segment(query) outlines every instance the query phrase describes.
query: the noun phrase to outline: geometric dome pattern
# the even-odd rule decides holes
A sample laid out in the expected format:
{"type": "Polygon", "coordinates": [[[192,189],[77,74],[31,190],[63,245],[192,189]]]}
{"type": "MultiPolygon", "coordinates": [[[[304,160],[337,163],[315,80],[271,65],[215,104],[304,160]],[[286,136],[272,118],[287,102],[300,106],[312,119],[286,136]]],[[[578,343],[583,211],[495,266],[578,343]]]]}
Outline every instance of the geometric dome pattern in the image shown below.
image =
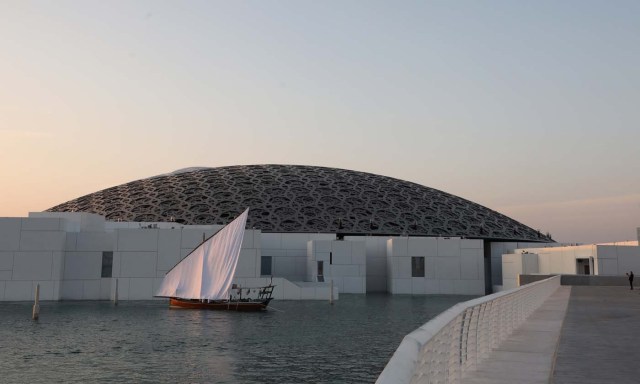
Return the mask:
{"type": "Polygon", "coordinates": [[[384,176],[350,170],[311,166],[287,165],[244,165],[212,168],[194,168],[131,182],[96,192],[50,208],[49,212],[88,212],[102,215],[111,221],[156,222],[175,222],[183,224],[227,224],[245,209],[250,207],[247,228],[260,229],[264,232],[333,233],[352,235],[457,236],[498,240],[543,241],[552,240],[541,233],[497,212],[475,203],[441,191],[413,183],[384,176]]]}

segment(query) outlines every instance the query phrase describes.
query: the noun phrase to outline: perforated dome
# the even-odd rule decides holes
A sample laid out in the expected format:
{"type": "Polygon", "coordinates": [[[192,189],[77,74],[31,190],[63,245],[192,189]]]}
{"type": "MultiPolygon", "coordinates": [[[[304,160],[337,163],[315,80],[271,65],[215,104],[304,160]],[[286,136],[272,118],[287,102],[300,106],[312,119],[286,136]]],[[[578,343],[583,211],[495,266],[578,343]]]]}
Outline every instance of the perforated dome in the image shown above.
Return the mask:
{"type": "Polygon", "coordinates": [[[444,192],[409,182],[383,176],[349,170],[310,166],[284,165],[249,165],[212,168],[193,168],[131,182],[93,193],[50,208],[49,212],[89,212],[103,215],[110,221],[159,222],[173,221],[184,224],[226,224],[248,207],[250,211],[247,227],[260,229],[264,232],[367,234],[378,235],[447,236],[527,241],[550,241],[543,234],[512,219],[478,204],[444,192]]]}

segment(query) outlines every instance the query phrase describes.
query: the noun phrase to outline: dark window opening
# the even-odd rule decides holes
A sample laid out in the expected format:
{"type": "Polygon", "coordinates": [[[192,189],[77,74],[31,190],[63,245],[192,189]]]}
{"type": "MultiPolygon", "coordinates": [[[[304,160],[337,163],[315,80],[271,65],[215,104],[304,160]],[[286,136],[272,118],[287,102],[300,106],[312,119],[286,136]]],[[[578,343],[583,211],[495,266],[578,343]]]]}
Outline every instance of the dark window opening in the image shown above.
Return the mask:
{"type": "Polygon", "coordinates": [[[412,277],[425,277],[425,257],[412,257],[411,263],[412,265],[412,277]]]}
{"type": "Polygon", "coordinates": [[[110,251],[106,251],[102,253],[102,262],[101,277],[104,278],[108,278],[112,277],[113,257],[113,252],[110,251]]]}
{"type": "Polygon", "coordinates": [[[324,267],[323,261],[317,261],[317,281],[320,282],[324,282],[324,278],[323,265],[324,267]]]}
{"type": "Polygon", "coordinates": [[[261,275],[263,276],[267,276],[272,275],[272,256],[261,256],[261,275]]]}

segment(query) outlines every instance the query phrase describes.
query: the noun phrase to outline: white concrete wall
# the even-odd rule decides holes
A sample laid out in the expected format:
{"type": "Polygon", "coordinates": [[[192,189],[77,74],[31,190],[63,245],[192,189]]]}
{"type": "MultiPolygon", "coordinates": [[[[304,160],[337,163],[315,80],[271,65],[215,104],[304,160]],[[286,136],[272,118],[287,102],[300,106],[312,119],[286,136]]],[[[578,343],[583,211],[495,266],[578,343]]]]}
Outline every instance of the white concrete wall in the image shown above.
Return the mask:
{"type": "Polygon", "coordinates": [[[639,243],[637,240],[634,240],[630,241],[622,241],[603,243],[598,243],[594,245],[605,245],[624,246],[636,246],[640,245],[640,241],[639,243]]]}
{"type": "Polygon", "coordinates": [[[62,229],[68,232],[104,232],[106,221],[104,216],[90,213],[78,212],[29,212],[29,218],[56,218],[62,220],[62,229]]]}
{"type": "MultiPolygon", "coordinates": [[[[503,258],[502,270],[503,276],[503,289],[511,289],[517,287],[517,275],[537,273],[544,274],[576,274],[576,259],[580,259],[594,257],[596,253],[594,245],[568,246],[554,246],[540,247],[540,244],[535,244],[537,247],[518,248],[514,249],[512,253],[519,261],[523,266],[525,256],[530,259],[535,258],[537,263],[537,268],[532,268],[528,270],[524,268],[517,269],[508,264],[512,259],[511,255],[504,255],[509,257],[503,258]]],[[[595,266],[594,274],[597,274],[598,267],[595,266]]]]}
{"type": "Polygon", "coordinates": [[[502,257],[502,289],[510,289],[514,288],[518,286],[517,275],[522,273],[521,270],[522,269],[521,256],[523,254],[503,254],[502,257]]]}
{"type": "Polygon", "coordinates": [[[535,274],[539,273],[538,255],[534,254],[522,254],[522,274],[535,274]]]}
{"type": "MultiPolygon", "coordinates": [[[[106,222],[102,216],[82,213],[45,213],[31,213],[29,218],[0,218],[0,300],[31,300],[35,284],[41,283],[42,299],[110,299],[115,288],[112,279],[100,277],[103,251],[113,251],[113,277],[120,279],[120,299],[149,299],[158,287],[165,273],[202,241],[203,235],[208,237],[222,226],[186,226],[175,223],[152,223],[106,222]]],[[[335,241],[335,234],[262,234],[258,231],[247,230],[235,278],[256,278],[260,276],[261,256],[272,256],[272,275],[295,281],[315,281],[315,265],[308,256],[307,242],[328,242],[332,251],[335,243],[334,265],[325,262],[325,276],[332,276],[337,288],[344,292],[388,291],[392,293],[460,293],[483,294],[484,270],[482,241],[456,238],[397,238],[348,236],[344,241],[335,241]],[[411,278],[411,256],[425,256],[425,278],[411,278]]],[[[626,246],[603,244],[577,247],[545,247],[538,243],[491,243],[492,273],[502,281],[502,253],[513,253],[525,247],[534,246],[540,273],[575,273],[575,258],[595,257],[594,272],[603,275],[622,275],[628,270],[640,270],[640,256],[635,241],[626,246]]],[[[314,254],[315,259],[323,257],[320,253],[314,254]]]]}
{"type": "MultiPolygon", "coordinates": [[[[514,250],[514,253],[521,253],[526,252],[538,255],[539,273],[544,274],[576,274],[576,259],[581,258],[586,258],[595,257],[596,251],[594,245],[582,245],[578,246],[534,247],[514,250]]],[[[598,267],[593,273],[598,274],[598,267]]]]}
{"type": "Polygon", "coordinates": [[[62,276],[64,262],[63,253],[66,242],[66,234],[63,229],[63,220],[56,218],[0,218],[0,301],[13,301],[34,300],[35,286],[40,283],[40,296],[42,300],[58,300],[60,295],[60,283],[62,276]]]}
{"type": "MultiPolygon", "coordinates": [[[[145,300],[152,299],[166,272],[196,247],[204,237],[208,237],[222,227],[218,225],[208,226],[186,226],[173,223],[150,223],[106,222],[102,216],[83,213],[32,213],[29,218],[0,218],[0,301],[33,300],[36,283],[41,285],[41,300],[105,300],[114,298],[116,278],[118,282],[119,300],[145,300]],[[112,278],[101,278],[103,252],[113,251],[112,278]]],[[[306,274],[306,242],[310,239],[334,239],[335,235],[295,234],[283,234],[277,236],[278,247],[274,249],[287,255],[284,260],[274,260],[275,269],[294,271],[294,275],[306,274]],[[297,258],[290,261],[286,257],[297,258]]],[[[262,238],[260,230],[246,230],[234,281],[257,279],[260,275],[262,238]]],[[[277,296],[295,299],[328,299],[329,289],[327,284],[293,284],[282,279],[277,296]]],[[[335,299],[341,287],[336,286],[335,299]]],[[[343,285],[350,283],[343,278],[343,285]]]]}
{"type": "MultiPolygon", "coordinates": [[[[111,278],[101,278],[103,252],[113,251],[114,237],[112,233],[92,231],[88,232],[68,232],[64,255],[64,265],[62,287],[60,295],[60,300],[108,300],[110,296],[111,278]]],[[[81,230],[88,228],[95,230],[94,226],[90,224],[76,227],[81,230]]],[[[74,220],[73,223],[82,223],[82,220],[74,220]]],[[[67,228],[74,226],[66,224],[67,228]]]]}
{"type": "MultiPolygon", "coordinates": [[[[597,245],[593,244],[587,245],[534,248],[515,249],[515,256],[525,256],[529,254],[537,254],[538,274],[578,274],[576,259],[588,259],[593,258],[593,274],[605,276],[621,276],[632,270],[640,271],[640,246],[635,245],[634,242],[629,242],[630,245],[597,245]]],[[[531,272],[514,269],[509,263],[513,261],[511,255],[504,255],[503,262],[503,280],[505,289],[514,287],[513,283],[516,279],[518,273],[531,273],[531,272]]]]}
{"type": "Polygon", "coordinates": [[[494,286],[499,286],[503,284],[502,259],[502,254],[515,254],[517,249],[554,247],[561,245],[557,243],[543,243],[521,242],[490,242],[491,252],[491,268],[492,284],[494,287],[494,291],[498,290],[494,286]]]}
{"type": "Polygon", "coordinates": [[[387,240],[387,259],[389,271],[389,291],[394,294],[461,294],[484,295],[484,249],[482,240],[462,239],[458,238],[402,237],[395,237],[387,240]],[[412,277],[411,263],[412,257],[425,257],[425,277],[412,277]]]}
{"type": "Polygon", "coordinates": [[[640,271],[640,247],[636,246],[623,246],[601,245],[596,245],[596,259],[597,267],[599,270],[599,275],[606,275],[610,276],[623,275],[630,271],[640,271]]]}
{"type": "Polygon", "coordinates": [[[344,240],[348,241],[363,242],[365,247],[367,276],[366,274],[366,292],[388,292],[387,279],[387,241],[392,237],[372,236],[346,236],[344,240]]]}
{"type": "Polygon", "coordinates": [[[325,282],[333,280],[334,286],[339,288],[340,292],[345,293],[366,293],[366,268],[365,243],[360,241],[334,240],[312,240],[308,242],[308,281],[317,281],[317,261],[323,261],[323,265],[325,282]]]}
{"type": "Polygon", "coordinates": [[[335,240],[335,234],[310,234],[288,233],[261,233],[261,256],[272,256],[272,275],[285,278],[292,281],[307,281],[307,242],[311,240],[335,240]]]}
{"type": "Polygon", "coordinates": [[[503,289],[507,290],[515,288],[519,286],[518,277],[519,274],[539,274],[539,255],[531,253],[517,253],[515,254],[506,254],[502,256],[503,284],[503,289]]]}

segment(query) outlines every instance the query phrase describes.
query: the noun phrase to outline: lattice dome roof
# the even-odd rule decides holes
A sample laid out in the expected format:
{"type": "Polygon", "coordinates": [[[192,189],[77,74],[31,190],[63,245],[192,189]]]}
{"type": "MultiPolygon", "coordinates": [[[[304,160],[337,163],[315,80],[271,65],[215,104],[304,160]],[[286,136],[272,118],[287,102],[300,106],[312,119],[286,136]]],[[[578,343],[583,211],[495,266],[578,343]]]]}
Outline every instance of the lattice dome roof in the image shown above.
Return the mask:
{"type": "Polygon", "coordinates": [[[49,212],[89,212],[103,215],[110,221],[159,222],[173,221],[184,224],[227,224],[249,206],[250,210],[247,227],[260,229],[264,232],[324,233],[432,236],[460,236],[478,238],[531,241],[546,241],[551,240],[539,232],[503,215],[478,204],[438,190],[394,178],[349,170],[310,166],[284,165],[247,165],[212,168],[193,168],[131,182],[93,193],[50,208],[49,212]]]}

